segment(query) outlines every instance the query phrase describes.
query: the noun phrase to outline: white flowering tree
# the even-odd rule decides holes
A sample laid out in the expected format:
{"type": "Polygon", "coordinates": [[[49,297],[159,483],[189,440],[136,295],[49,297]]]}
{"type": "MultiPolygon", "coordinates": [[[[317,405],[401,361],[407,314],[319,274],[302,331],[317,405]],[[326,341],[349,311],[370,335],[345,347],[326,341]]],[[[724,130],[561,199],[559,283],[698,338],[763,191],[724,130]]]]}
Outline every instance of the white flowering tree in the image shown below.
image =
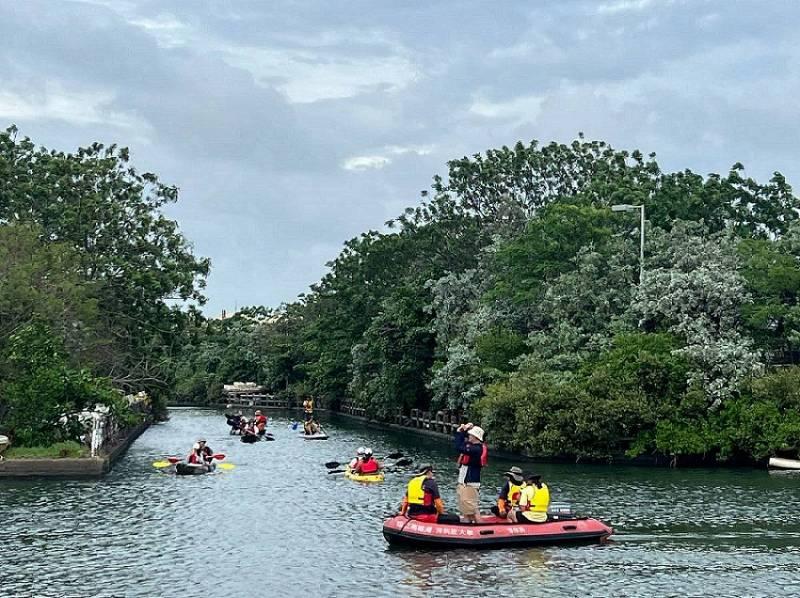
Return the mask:
{"type": "Polygon", "coordinates": [[[639,319],[639,327],[646,331],[666,330],[684,341],[684,348],[675,350],[690,359],[689,384],[701,386],[708,399],[710,409],[716,409],[724,401],[732,396],[744,381],[762,370],[762,356],[743,329],[742,308],[752,301],[741,272],[742,266],[736,251],[737,239],[724,232],[708,234],[701,223],[677,222],[670,231],[653,230],[648,246],[648,258],[643,283],[638,287],[632,309],[639,319]]]}

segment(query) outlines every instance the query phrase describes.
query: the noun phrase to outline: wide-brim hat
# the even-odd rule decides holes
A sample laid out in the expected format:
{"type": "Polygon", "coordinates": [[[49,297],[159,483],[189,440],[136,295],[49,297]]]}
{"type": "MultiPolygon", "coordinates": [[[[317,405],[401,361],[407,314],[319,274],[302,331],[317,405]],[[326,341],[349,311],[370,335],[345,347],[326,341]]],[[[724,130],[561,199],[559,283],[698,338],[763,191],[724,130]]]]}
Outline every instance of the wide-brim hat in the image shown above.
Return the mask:
{"type": "Polygon", "coordinates": [[[477,426],[472,426],[467,432],[468,435],[472,435],[480,441],[483,441],[484,435],[484,431],[481,427],[477,426]]]}
{"type": "Polygon", "coordinates": [[[522,470],[518,467],[514,466],[509,469],[510,470],[503,473],[509,477],[516,482],[519,483],[523,481],[523,474],[522,470]]]}

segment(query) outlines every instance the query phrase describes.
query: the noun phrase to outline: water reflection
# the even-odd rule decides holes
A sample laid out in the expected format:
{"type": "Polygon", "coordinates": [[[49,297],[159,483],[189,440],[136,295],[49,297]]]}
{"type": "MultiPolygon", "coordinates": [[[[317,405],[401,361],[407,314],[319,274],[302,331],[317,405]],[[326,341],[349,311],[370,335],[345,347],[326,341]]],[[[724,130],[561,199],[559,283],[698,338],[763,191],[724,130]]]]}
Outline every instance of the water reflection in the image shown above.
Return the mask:
{"type": "MultiPolygon", "coordinates": [[[[39,480],[0,482],[0,596],[236,596],[256,593],[257,586],[276,596],[391,596],[672,595],[711,592],[720,595],[800,595],[797,572],[800,562],[800,511],[794,509],[800,477],[749,470],[665,470],[519,463],[540,472],[549,482],[554,499],[610,522],[618,533],[607,546],[445,551],[389,549],[380,532],[382,517],[396,509],[410,476],[391,473],[382,485],[360,485],[326,473],[323,462],[348,460],[357,446],[368,445],[380,456],[400,450],[416,461],[433,461],[445,502],[453,507],[456,470],[449,441],[366,428],[343,418],[328,422],[331,441],[306,443],[288,429],[289,417],[270,417],[276,442],[244,445],[228,435],[224,420],[217,412],[180,409],[168,423],[150,428],[106,479],[87,481],[39,480]],[[180,478],[162,474],[150,464],[164,455],[185,453],[198,433],[207,436],[211,447],[237,468],[211,476],[180,478]],[[213,563],[208,569],[198,565],[199,554],[213,563]]],[[[480,495],[488,507],[509,463],[493,458],[480,495]]]]}

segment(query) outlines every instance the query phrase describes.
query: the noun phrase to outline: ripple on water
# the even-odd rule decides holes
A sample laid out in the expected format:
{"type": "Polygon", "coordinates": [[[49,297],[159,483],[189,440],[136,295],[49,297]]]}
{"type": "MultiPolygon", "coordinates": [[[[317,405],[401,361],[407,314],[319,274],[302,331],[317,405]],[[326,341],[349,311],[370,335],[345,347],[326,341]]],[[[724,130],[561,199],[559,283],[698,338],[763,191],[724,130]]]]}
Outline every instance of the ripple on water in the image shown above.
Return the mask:
{"type": "MultiPolygon", "coordinates": [[[[346,461],[359,445],[371,446],[379,456],[399,449],[417,462],[433,461],[446,503],[453,507],[455,470],[449,443],[400,433],[361,428],[346,419],[328,423],[331,441],[306,443],[287,427],[288,418],[270,418],[277,441],[245,445],[227,434],[221,414],[202,410],[176,410],[169,422],[152,427],[140,438],[108,477],[94,481],[32,480],[0,483],[0,509],[3,541],[0,545],[0,597],[34,595],[59,596],[247,596],[268,587],[270,596],[450,596],[677,595],[800,595],[797,572],[800,561],[800,511],[786,507],[794,504],[800,478],[751,471],[707,470],[657,470],[596,466],[519,464],[541,473],[550,484],[554,500],[569,503],[613,524],[618,532],[615,541],[603,546],[488,551],[416,551],[389,549],[380,532],[382,517],[397,508],[409,475],[390,474],[382,485],[361,485],[327,473],[322,464],[329,460],[346,461]],[[182,477],[166,475],[151,467],[151,461],[186,451],[198,434],[205,434],[211,447],[237,467],[208,476],[182,477]]],[[[493,459],[481,493],[487,505],[509,462],[493,459]]]]}

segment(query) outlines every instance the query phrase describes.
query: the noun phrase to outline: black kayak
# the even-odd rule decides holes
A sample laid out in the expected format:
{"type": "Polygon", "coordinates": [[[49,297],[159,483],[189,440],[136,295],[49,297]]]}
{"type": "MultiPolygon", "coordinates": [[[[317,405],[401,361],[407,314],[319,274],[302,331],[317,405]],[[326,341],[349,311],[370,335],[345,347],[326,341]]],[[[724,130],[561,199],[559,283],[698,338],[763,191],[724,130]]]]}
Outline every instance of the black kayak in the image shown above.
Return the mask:
{"type": "Polygon", "coordinates": [[[177,463],[175,466],[175,471],[176,475],[202,475],[214,471],[215,467],[213,463],[208,465],[197,464],[177,463]]]}
{"type": "Polygon", "coordinates": [[[262,441],[262,440],[267,441],[273,441],[276,439],[270,434],[268,433],[262,436],[245,435],[240,438],[240,442],[250,444],[262,441]]]}

